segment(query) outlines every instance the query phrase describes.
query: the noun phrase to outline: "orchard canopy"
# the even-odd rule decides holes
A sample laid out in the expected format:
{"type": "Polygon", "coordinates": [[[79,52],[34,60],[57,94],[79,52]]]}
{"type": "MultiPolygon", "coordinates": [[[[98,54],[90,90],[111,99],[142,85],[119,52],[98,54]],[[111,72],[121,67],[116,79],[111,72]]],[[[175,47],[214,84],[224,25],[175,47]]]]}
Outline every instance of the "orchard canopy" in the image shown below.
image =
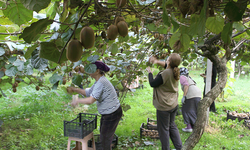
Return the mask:
{"type": "Polygon", "coordinates": [[[89,77],[84,74],[80,73],[79,68],[83,67],[85,72],[90,73],[95,71],[96,69],[92,62],[98,59],[103,61],[108,64],[111,68],[109,75],[113,84],[118,87],[125,81],[129,83],[131,79],[137,76],[142,76],[147,65],[148,57],[155,56],[161,59],[165,59],[167,55],[174,52],[179,53],[183,59],[183,65],[185,66],[192,62],[197,62],[198,57],[207,58],[217,65],[218,75],[218,81],[216,85],[204,98],[199,105],[197,124],[199,124],[201,128],[196,128],[184,145],[184,149],[189,149],[194,147],[203,133],[205,124],[207,117],[204,117],[206,109],[220,93],[226,85],[227,79],[227,69],[226,65],[229,60],[234,60],[244,65],[250,62],[249,40],[250,30],[249,32],[250,10],[249,0],[131,0],[16,0],[0,0],[0,85],[7,83],[14,87],[16,82],[24,82],[28,84],[34,84],[42,89],[55,89],[63,83],[63,80],[72,78],[72,82],[76,85],[87,85],[90,81],[89,77]],[[66,56],[67,46],[71,39],[75,39],[80,40],[80,31],[86,26],[91,27],[94,31],[94,46],[90,48],[86,48],[82,47],[82,55],[79,61],[75,62],[69,61],[66,56]],[[128,35],[124,36],[119,35],[113,40],[109,39],[107,33],[110,25],[115,25],[115,19],[122,16],[128,27],[128,35]],[[48,79],[52,85],[49,87],[43,84],[43,77],[47,74],[52,76],[48,79]],[[29,78],[29,82],[26,81],[25,78],[29,78]]]}

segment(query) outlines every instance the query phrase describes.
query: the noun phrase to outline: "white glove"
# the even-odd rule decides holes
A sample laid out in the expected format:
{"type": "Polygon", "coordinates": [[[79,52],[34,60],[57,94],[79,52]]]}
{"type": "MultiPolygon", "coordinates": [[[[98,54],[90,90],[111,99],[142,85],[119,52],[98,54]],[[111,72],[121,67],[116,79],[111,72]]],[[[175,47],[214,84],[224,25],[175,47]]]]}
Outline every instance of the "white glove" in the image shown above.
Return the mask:
{"type": "Polygon", "coordinates": [[[183,96],[181,100],[182,104],[185,104],[186,96],[183,96]]]}

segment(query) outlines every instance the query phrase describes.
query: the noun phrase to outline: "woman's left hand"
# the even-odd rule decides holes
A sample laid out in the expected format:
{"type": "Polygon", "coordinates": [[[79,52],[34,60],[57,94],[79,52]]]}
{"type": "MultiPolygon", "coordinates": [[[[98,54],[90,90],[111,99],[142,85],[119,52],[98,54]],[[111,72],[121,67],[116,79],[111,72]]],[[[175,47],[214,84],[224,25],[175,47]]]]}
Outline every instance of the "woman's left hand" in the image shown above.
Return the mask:
{"type": "Polygon", "coordinates": [[[152,73],[151,68],[149,66],[145,69],[149,72],[147,73],[152,73]]]}
{"type": "Polygon", "coordinates": [[[78,104],[78,100],[74,100],[74,98],[71,103],[72,107],[76,107],[78,104]]]}

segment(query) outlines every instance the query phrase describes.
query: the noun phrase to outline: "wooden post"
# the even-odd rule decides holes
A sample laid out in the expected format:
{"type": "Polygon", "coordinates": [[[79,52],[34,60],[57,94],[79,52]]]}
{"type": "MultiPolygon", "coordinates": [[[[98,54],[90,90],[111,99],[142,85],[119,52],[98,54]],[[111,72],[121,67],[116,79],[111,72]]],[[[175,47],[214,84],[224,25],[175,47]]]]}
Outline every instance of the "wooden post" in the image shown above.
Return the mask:
{"type": "MultiPolygon", "coordinates": [[[[205,91],[205,95],[211,90],[212,78],[212,63],[208,58],[207,60],[207,64],[206,79],[206,84],[205,91]]],[[[208,117],[209,119],[209,108],[208,106],[207,113],[207,119],[208,117]]],[[[207,121],[206,125],[207,123],[208,125],[208,118],[207,121]]]]}

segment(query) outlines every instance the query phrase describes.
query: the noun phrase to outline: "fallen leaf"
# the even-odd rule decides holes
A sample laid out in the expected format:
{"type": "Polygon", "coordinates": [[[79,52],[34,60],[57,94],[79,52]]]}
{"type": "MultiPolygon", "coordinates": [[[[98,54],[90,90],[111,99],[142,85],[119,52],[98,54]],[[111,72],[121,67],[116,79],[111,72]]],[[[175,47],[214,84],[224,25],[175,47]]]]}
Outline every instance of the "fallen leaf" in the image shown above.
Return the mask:
{"type": "Polygon", "coordinates": [[[138,145],[141,143],[139,141],[135,141],[135,144],[138,145]]]}

